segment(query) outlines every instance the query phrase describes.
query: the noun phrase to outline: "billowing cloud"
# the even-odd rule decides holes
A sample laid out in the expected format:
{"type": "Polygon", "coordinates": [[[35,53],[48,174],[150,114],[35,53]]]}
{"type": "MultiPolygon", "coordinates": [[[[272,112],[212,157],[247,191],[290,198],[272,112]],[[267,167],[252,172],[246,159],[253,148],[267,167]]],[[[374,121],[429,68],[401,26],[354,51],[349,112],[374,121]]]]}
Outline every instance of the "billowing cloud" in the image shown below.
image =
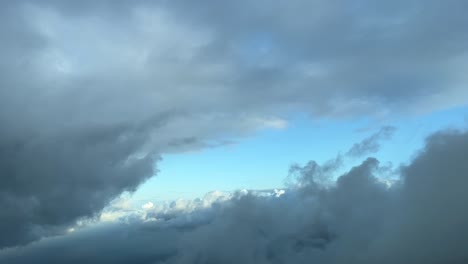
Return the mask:
{"type": "Polygon", "coordinates": [[[244,136],[264,127],[280,129],[287,125],[287,117],[299,110],[316,117],[384,117],[390,114],[423,112],[466,103],[467,33],[466,1],[395,1],[391,3],[328,1],[235,1],[222,4],[216,1],[31,1],[2,1],[0,5],[0,207],[0,247],[13,246],[36,240],[44,236],[63,233],[79,219],[94,216],[114,198],[124,191],[131,192],[155,173],[155,164],[160,154],[222,144],[226,138],[244,136]]]}
{"type": "Polygon", "coordinates": [[[321,185],[321,178],[327,170],[331,178],[334,171],[313,166],[306,166],[301,169],[308,177],[301,177],[299,181],[309,180],[309,185],[300,184],[281,195],[256,195],[245,192],[230,195],[228,199],[218,199],[227,196],[220,193],[212,193],[203,199],[162,208],[151,208],[156,212],[174,209],[172,217],[166,218],[156,213],[145,218],[97,225],[79,230],[64,236],[44,239],[24,247],[7,249],[0,252],[0,261],[13,264],[20,263],[142,263],[334,263],[464,263],[468,258],[468,215],[465,208],[468,167],[465,158],[468,147],[468,132],[444,131],[428,137],[426,145],[411,162],[400,168],[400,180],[391,186],[384,184],[379,177],[380,166],[376,158],[369,158],[339,177],[333,185],[321,185]],[[201,206],[204,201],[211,206],[201,206]]]}

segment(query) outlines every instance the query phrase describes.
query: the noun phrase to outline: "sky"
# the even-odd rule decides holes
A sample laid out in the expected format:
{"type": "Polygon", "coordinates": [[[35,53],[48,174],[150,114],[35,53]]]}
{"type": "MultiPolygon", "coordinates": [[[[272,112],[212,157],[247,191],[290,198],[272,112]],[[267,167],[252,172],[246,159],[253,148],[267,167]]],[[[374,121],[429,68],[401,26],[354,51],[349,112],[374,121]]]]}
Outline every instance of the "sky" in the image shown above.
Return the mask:
{"type": "MultiPolygon", "coordinates": [[[[411,159],[415,152],[424,145],[424,139],[429,135],[440,129],[456,128],[463,128],[467,126],[468,109],[464,107],[458,107],[422,115],[401,117],[377,122],[364,119],[358,120],[320,120],[314,121],[304,115],[300,115],[288,121],[287,125],[277,128],[267,128],[245,138],[233,140],[232,144],[189,152],[163,155],[158,174],[146,182],[132,195],[133,201],[137,204],[158,200],[172,200],[181,198],[190,199],[201,197],[206,193],[214,190],[227,191],[242,189],[254,189],[261,190],[266,189],[285,188],[289,167],[294,164],[304,164],[312,159],[321,163],[347,149],[351,148],[353,144],[367,137],[379,129],[382,122],[391,124],[396,128],[390,140],[383,142],[374,156],[384,163],[402,164],[411,159]]],[[[348,160],[347,167],[360,163],[362,158],[348,160]]]]}
{"type": "Polygon", "coordinates": [[[258,1],[72,0],[0,1],[0,263],[142,263],[393,263],[467,263],[468,216],[466,212],[468,169],[465,159],[468,153],[468,33],[468,3],[462,0],[358,1],[326,0],[258,1]]]}

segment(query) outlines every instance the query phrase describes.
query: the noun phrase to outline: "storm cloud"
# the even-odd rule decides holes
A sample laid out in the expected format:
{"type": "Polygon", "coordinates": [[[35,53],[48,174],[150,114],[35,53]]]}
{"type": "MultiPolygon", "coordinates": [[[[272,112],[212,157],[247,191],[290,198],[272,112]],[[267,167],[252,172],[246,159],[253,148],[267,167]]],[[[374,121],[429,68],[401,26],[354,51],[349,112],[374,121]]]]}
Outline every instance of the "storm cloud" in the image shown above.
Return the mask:
{"type": "MultiPolygon", "coordinates": [[[[226,138],[243,137],[265,127],[282,128],[293,113],[304,112],[314,118],[385,118],[390,114],[417,114],[466,104],[468,97],[466,86],[468,19],[464,12],[468,7],[466,1],[339,1],[237,1],[223,3],[215,1],[25,1],[1,1],[0,8],[0,159],[0,247],[18,246],[51,235],[62,234],[78,220],[95,216],[114,198],[124,191],[133,191],[156,172],[156,163],[162,153],[179,152],[223,143],[226,138]]],[[[437,165],[437,150],[445,146],[444,139],[456,140],[457,136],[435,136],[430,142],[425,155],[403,171],[410,187],[415,189],[414,197],[402,188],[407,204],[421,202],[417,195],[429,194],[438,184],[436,178],[421,186],[412,182],[424,169],[419,164],[431,165],[424,157],[437,165]]],[[[415,219],[409,212],[401,220],[401,231],[413,227],[415,219]]],[[[450,251],[458,259],[465,257],[455,245],[450,251]]],[[[298,261],[316,253],[299,250],[298,261]]],[[[260,260],[282,258],[258,252],[260,260]]],[[[304,238],[297,248],[307,248],[310,238],[304,238]]],[[[363,244],[357,243],[354,247],[367,245],[368,238],[363,234],[363,244]]],[[[245,251],[246,262],[256,251],[245,251]]],[[[201,261],[212,262],[218,260],[201,256],[201,261]]],[[[260,232],[247,234],[260,240],[260,232]]],[[[375,163],[370,159],[360,171],[375,163]]],[[[442,248],[431,252],[445,256],[442,248]]],[[[220,225],[218,232],[232,227],[220,225]]],[[[250,230],[248,224],[237,235],[250,230]]],[[[213,228],[206,236],[217,236],[213,228]]],[[[192,261],[196,255],[180,257],[192,261]]],[[[246,203],[233,208],[242,211],[246,203]]],[[[323,246],[333,239],[330,233],[323,246]]],[[[414,230],[426,231],[424,225],[414,230]]],[[[30,250],[45,244],[34,244],[30,250]]],[[[414,258],[422,257],[414,250],[414,258]]],[[[450,170],[443,175],[456,174],[450,170]]],[[[461,209],[454,202],[453,209],[461,209]]],[[[445,162],[449,156],[442,155],[445,162]]],[[[465,165],[453,163],[461,168],[465,165]]]]}

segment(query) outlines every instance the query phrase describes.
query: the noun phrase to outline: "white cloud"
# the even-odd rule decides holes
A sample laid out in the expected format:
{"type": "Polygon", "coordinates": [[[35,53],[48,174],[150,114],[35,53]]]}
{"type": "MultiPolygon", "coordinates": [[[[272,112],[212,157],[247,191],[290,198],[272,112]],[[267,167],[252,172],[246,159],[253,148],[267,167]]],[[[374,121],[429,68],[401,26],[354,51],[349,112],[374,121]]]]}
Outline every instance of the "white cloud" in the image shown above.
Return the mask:
{"type": "Polygon", "coordinates": [[[148,210],[154,207],[154,204],[152,202],[149,202],[145,203],[142,207],[143,209],[148,210]]]}

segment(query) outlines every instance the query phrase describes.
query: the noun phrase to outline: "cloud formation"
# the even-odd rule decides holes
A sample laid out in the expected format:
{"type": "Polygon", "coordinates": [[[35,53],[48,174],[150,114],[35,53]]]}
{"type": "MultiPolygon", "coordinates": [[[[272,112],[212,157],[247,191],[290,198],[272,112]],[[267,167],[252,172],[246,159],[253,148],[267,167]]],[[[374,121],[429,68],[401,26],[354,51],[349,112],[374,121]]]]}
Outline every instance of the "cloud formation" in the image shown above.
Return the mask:
{"type": "Polygon", "coordinates": [[[0,247],[20,245],[51,234],[60,234],[81,218],[92,217],[123,191],[132,191],[156,172],[154,168],[160,154],[204,147],[231,137],[244,136],[264,127],[285,128],[289,115],[298,111],[305,112],[314,117],[383,117],[392,114],[423,112],[467,103],[466,83],[468,18],[463,11],[467,9],[467,1],[395,1],[391,3],[370,1],[345,2],[341,1],[238,1],[222,4],[216,1],[34,1],[1,1],[0,8],[0,206],[4,209],[0,215],[0,247]]]}
{"type": "MultiPolygon", "coordinates": [[[[425,146],[411,162],[400,168],[400,180],[390,187],[379,179],[380,163],[374,158],[369,158],[339,177],[334,185],[328,186],[322,185],[319,177],[317,182],[313,175],[317,171],[327,171],[313,166],[304,167],[302,172],[310,175],[299,180],[307,179],[309,185],[301,184],[278,197],[274,195],[261,196],[244,193],[233,194],[230,199],[216,200],[223,195],[215,193],[206,197],[212,206],[201,206],[194,209],[193,204],[203,204],[202,200],[177,206],[181,211],[168,218],[157,214],[149,215],[146,220],[136,219],[104,224],[76,231],[65,236],[45,239],[23,247],[0,251],[0,261],[13,264],[20,263],[139,263],[309,263],[404,263],[465,263],[468,259],[468,215],[465,210],[465,202],[468,198],[465,189],[468,183],[468,167],[465,158],[468,147],[468,132],[452,131],[441,131],[429,137],[425,146]]],[[[150,208],[156,212],[162,209],[150,208]]]]}
{"type": "Polygon", "coordinates": [[[367,155],[373,154],[379,151],[380,147],[380,142],[384,140],[390,140],[397,128],[390,126],[383,126],[379,131],[364,139],[360,142],[355,144],[350,148],[346,154],[351,157],[361,157],[367,155]]]}

